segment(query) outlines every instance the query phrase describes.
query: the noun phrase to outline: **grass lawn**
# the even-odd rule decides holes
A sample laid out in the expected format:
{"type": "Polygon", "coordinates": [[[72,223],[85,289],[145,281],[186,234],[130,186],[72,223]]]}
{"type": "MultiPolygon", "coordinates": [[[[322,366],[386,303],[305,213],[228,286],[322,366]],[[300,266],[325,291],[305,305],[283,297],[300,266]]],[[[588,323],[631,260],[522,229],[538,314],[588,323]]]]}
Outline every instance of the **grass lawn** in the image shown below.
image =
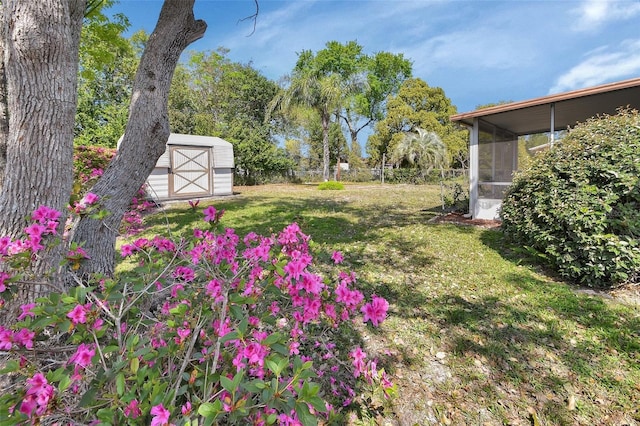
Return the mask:
{"type": "MultiPolygon", "coordinates": [[[[238,196],[201,202],[198,211],[210,204],[227,211],[221,223],[243,235],[251,231],[271,233],[294,221],[317,243],[319,262],[328,262],[332,249],[344,253],[346,267],[356,271],[362,291],[386,297],[391,306],[388,319],[378,329],[358,325],[356,336],[372,355],[377,357],[399,386],[399,396],[392,401],[383,424],[524,425],[632,425],[640,423],[640,305],[631,301],[622,302],[608,295],[590,294],[544,274],[539,266],[521,262],[496,230],[430,222],[439,212],[439,186],[352,185],[341,191],[321,191],[310,185],[275,185],[236,188],[238,196]]],[[[163,211],[146,218],[152,233],[183,232],[200,225],[201,214],[192,213],[188,203],[169,205],[163,211]]]]}

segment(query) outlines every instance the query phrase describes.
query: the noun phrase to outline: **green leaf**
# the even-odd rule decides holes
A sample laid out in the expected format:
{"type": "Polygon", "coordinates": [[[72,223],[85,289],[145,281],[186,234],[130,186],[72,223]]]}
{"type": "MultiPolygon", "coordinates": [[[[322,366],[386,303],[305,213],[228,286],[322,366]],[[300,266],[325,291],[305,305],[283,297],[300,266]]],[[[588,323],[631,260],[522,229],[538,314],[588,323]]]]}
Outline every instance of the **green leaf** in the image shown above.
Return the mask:
{"type": "Polygon", "coordinates": [[[237,372],[233,379],[233,384],[235,389],[238,389],[243,378],[244,374],[244,370],[239,370],[241,371],[237,372]]]}
{"type": "Polygon", "coordinates": [[[226,343],[227,341],[234,340],[239,338],[238,332],[236,331],[232,331],[232,332],[225,334],[220,340],[221,343],[226,343]]]}
{"type": "Polygon", "coordinates": [[[124,394],[125,388],[125,377],[124,375],[121,371],[116,377],[116,390],[118,395],[121,396],[124,394]]]}
{"type": "Polygon", "coordinates": [[[188,307],[185,303],[181,303],[169,310],[170,313],[177,316],[183,316],[186,312],[188,308],[188,307]]]}
{"type": "Polygon", "coordinates": [[[270,335],[265,339],[261,343],[266,346],[270,346],[275,343],[281,341],[283,337],[281,333],[276,332],[270,335]]]}
{"type": "Polygon", "coordinates": [[[41,317],[39,318],[30,325],[30,329],[44,328],[49,325],[50,325],[55,322],[55,318],[53,318],[48,316],[46,317],[41,317]]]}
{"type": "Polygon", "coordinates": [[[211,403],[204,403],[199,406],[198,410],[198,414],[208,419],[211,418],[215,418],[222,410],[222,404],[220,400],[216,400],[215,402],[211,403]]]}
{"type": "Polygon", "coordinates": [[[71,384],[71,380],[69,375],[64,375],[59,381],[58,389],[61,393],[65,391],[70,385],[71,384]]]}
{"type": "Polygon", "coordinates": [[[266,385],[265,382],[259,379],[257,379],[247,383],[244,383],[242,387],[247,391],[253,393],[258,393],[262,390],[265,389],[266,385]]]}
{"type": "Polygon", "coordinates": [[[112,409],[105,408],[101,408],[103,409],[98,410],[96,414],[97,418],[106,424],[110,425],[114,418],[114,413],[112,409]]]}
{"type": "MultiPolygon", "coordinates": [[[[97,392],[96,388],[92,386],[91,385],[83,395],[78,405],[81,407],[87,407],[93,403],[95,399],[95,396],[97,392]]],[[[96,383],[92,383],[93,386],[96,383]]]]}
{"type": "Polygon", "coordinates": [[[296,402],[295,409],[296,414],[297,414],[299,419],[304,426],[317,426],[317,418],[313,415],[311,413],[306,403],[296,402]]]}
{"type": "Polygon", "coordinates": [[[327,410],[326,404],[324,400],[318,396],[314,396],[306,401],[307,403],[311,404],[316,411],[321,412],[326,412],[327,410]]]}
{"type": "Polygon", "coordinates": [[[20,368],[19,362],[15,360],[10,360],[5,363],[5,367],[4,368],[0,370],[0,374],[10,373],[18,371],[20,368]]]}
{"type": "Polygon", "coordinates": [[[242,320],[244,317],[244,312],[241,306],[237,305],[230,305],[229,307],[232,317],[237,320],[242,320]]]}
{"type": "Polygon", "coordinates": [[[233,394],[237,388],[232,380],[225,376],[221,376],[220,378],[220,382],[224,389],[233,394]]]}
{"type": "Polygon", "coordinates": [[[267,367],[272,373],[278,377],[280,377],[280,375],[282,371],[279,367],[279,363],[275,357],[270,357],[272,358],[268,358],[265,360],[265,364],[267,367]]]}
{"type": "Polygon", "coordinates": [[[275,423],[277,419],[277,415],[276,414],[272,414],[267,417],[267,424],[270,425],[275,423]]]}

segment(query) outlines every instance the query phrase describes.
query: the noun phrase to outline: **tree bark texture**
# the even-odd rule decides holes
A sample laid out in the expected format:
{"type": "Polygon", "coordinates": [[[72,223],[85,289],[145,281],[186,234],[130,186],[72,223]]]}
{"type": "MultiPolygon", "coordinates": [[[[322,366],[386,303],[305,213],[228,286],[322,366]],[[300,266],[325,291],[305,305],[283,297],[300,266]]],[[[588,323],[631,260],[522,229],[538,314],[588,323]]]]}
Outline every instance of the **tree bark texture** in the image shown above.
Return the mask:
{"type": "Polygon", "coordinates": [[[75,227],[73,241],[81,243],[91,258],[81,266],[79,274],[101,273],[109,276],[113,274],[115,263],[115,243],[121,221],[132,199],[148,177],[165,148],[170,133],[167,108],[169,90],[173,74],[181,53],[189,44],[203,36],[207,26],[204,21],[194,19],[193,10],[194,0],[165,0],[155,29],[148,41],[135,77],[128,121],[118,152],[102,176],[91,191],[100,197],[101,207],[109,211],[109,216],[100,220],[83,217],[75,227]]]}
{"type": "Polygon", "coordinates": [[[5,38],[0,34],[0,191],[3,185],[3,178],[6,165],[6,150],[9,127],[8,118],[9,120],[7,101],[8,103],[7,95],[6,72],[4,61],[5,46],[5,38]]]}
{"type": "MultiPolygon", "coordinates": [[[[2,186],[0,192],[0,235],[18,236],[24,229],[33,210],[43,204],[65,213],[68,204],[73,178],[73,134],[77,94],[78,48],[86,0],[1,0],[0,5],[4,78],[1,94],[6,96],[5,110],[1,111],[9,118],[0,128],[4,138],[6,161],[2,170],[2,186]]],[[[38,276],[58,266],[62,250],[59,248],[42,256],[32,271],[38,276]]],[[[19,297],[31,300],[47,292],[45,285],[26,285],[19,289],[19,297]]]]}

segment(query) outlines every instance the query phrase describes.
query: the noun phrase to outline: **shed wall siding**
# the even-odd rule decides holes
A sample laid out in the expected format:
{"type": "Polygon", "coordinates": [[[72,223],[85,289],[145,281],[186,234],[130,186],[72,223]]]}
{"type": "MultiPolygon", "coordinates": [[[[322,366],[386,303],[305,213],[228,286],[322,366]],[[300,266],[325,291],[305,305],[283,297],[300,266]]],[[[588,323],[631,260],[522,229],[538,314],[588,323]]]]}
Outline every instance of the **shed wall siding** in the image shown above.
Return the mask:
{"type": "Polygon", "coordinates": [[[169,196],[169,190],[168,186],[169,178],[169,173],[168,167],[156,167],[151,173],[147,179],[148,192],[151,197],[155,199],[167,199],[169,196]]]}
{"type": "MultiPolygon", "coordinates": [[[[233,169],[225,168],[213,168],[213,195],[231,195],[233,192],[233,169]]],[[[214,156],[215,159],[215,153],[214,156]]]]}
{"type": "MultiPolygon", "coordinates": [[[[148,192],[153,199],[160,200],[167,200],[172,199],[170,192],[171,180],[170,169],[172,165],[169,147],[200,148],[209,147],[212,151],[210,166],[211,168],[209,194],[193,192],[192,196],[200,197],[210,195],[233,195],[234,159],[232,144],[220,138],[178,134],[171,134],[167,143],[167,149],[159,158],[154,169],[147,180],[148,192]]],[[[191,196],[185,192],[191,188],[185,188],[181,195],[174,198],[183,198],[191,196]]],[[[189,171],[181,171],[182,175],[189,171]]],[[[192,175],[185,175],[187,179],[192,175]]]]}

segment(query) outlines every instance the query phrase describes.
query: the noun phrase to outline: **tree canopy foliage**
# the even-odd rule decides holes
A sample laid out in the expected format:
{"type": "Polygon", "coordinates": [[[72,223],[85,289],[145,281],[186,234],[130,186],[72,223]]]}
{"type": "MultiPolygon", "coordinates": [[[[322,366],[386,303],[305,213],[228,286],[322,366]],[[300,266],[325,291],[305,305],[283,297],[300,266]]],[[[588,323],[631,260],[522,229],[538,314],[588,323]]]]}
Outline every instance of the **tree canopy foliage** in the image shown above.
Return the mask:
{"type": "Polygon", "coordinates": [[[367,152],[373,164],[380,164],[383,154],[390,155],[404,138],[406,133],[414,131],[419,128],[436,133],[441,139],[447,148],[448,154],[448,164],[458,167],[467,167],[467,131],[450,121],[449,117],[457,112],[456,108],[451,103],[450,99],[446,97],[442,88],[432,87],[418,77],[404,80],[397,94],[387,101],[387,114],[375,127],[375,133],[370,136],[367,145],[367,152]]]}
{"type": "Polygon", "coordinates": [[[438,135],[434,132],[425,130],[417,127],[416,132],[406,133],[390,155],[390,161],[401,166],[406,165],[420,169],[422,173],[427,174],[435,168],[442,168],[447,162],[447,151],[446,147],[438,135]]]}
{"type": "Polygon", "coordinates": [[[107,1],[100,7],[93,8],[90,14],[86,16],[81,35],[79,53],[78,100],[75,123],[74,140],[76,145],[96,145],[114,148],[126,125],[132,85],[140,54],[135,47],[134,40],[148,37],[141,32],[129,40],[122,35],[129,27],[129,21],[125,16],[118,14],[110,18],[104,15],[103,8],[112,5],[113,1],[107,1]]]}
{"type": "MultiPolygon", "coordinates": [[[[382,52],[370,55],[363,52],[363,47],[353,40],[343,44],[336,41],[329,41],[323,49],[315,53],[309,50],[301,51],[293,71],[286,79],[281,92],[274,102],[273,107],[279,106],[290,120],[297,120],[300,124],[311,123],[298,109],[309,108],[317,114],[322,127],[322,141],[323,153],[327,158],[323,160],[324,176],[328,180],[328,166],[338,160],[330,150],[329,133],[331,122],[344,123],[351,140],[348,152],[341,151],[334,154],[347,158],[353,163],[361,163],[361,151],[357,135],[366,127],[371,125],[384,117],[386,109],[386,101],[389,95],[396,93],[401,83],[411,75],[411,63],[401,54],[382,52]]],[[[310,151],[317,151],[314,144],[318,141],[309,139],[310,151]]],[[[311,134],[307,128],[307,135],[311,134]]]]}
{"type": "Polygon", "coordinates": [[[260,182],[262,178],[287,172],[292,166],[292,162],[287,159],[285,151],[277,146],[273,125],[266,120],[267,107],[279,89],[276,84],[265,77],[250,64],[243,64],[231,61],[227,56],[228,50],[221,48],[214,52],[192,52],[187,63],[178,66],[169,99],[169,110],[171,127],[174,132],[201,135],[215,135],[233,143],[237,172],[248,183],[260,182]]]}

